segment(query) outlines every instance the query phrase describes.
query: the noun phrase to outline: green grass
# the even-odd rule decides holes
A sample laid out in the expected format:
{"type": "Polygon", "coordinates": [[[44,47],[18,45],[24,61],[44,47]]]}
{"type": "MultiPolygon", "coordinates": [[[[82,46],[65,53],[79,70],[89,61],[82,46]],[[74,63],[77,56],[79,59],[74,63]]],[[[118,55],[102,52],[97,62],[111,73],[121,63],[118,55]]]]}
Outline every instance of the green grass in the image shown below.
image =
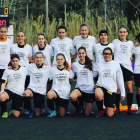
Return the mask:
{"type": "MultiPolygon", "coordinates": [[[[140,115],[127,115],[126,112],[123,112],[119,115],[114,116],[111,118],[106,117],[98,118],[94,118],[92,114],[90,117],[86,117],[83,115],[78,116],[80,117],[74,117],[74,111],[75,111],[74,107],[73,107],[70,102],[69,109],[70,113],[71,111],[71,115],[68,115],[62,118],[58,117],[54,118],[48,118],[47,119],[46,114],[40,116],[39,118],[35,117],[32,119],[27,119],[27,116],[22,113],[23,114],[18,118],[10,117],[7,119],[1,119],[0,117],[0,140],[26,140],[24,139],[33,140],[130,140],[134,139],[135,140],[139,139],[139,135],[140,125],[139,123],[140,119],[140,115]]],[[[96,103],[94,103],[93,108],[93,109],[96,115],[97,112],[96,103]]],[[[8,103],[8,109],[10,109],[10,105],[11,103],[12,102],[8,103]]],[[[134,94],[134,104],[135,102],[136,104],[135,96],[134,94]]],[[[74,84],[72,84],[72,89],[74,88],[74,84]]],[[[122,104],[126,104],[126,100],[122,104]]],[[[133,93],[135,94],[136,92],[133,93]]]]}

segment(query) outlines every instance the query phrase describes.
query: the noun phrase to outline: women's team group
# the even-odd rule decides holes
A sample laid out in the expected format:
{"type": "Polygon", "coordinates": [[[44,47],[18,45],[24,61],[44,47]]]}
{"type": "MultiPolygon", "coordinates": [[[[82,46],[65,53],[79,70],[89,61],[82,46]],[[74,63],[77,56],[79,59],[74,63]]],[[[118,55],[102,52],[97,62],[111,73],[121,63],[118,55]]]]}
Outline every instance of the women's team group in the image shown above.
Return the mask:
{"type": "MultiPolygon", "coordinates": [[[[55,117],[56,115],[63,116],[68,112],[69,100],[75,108],[75,116],[79,116],[79,113],[83,113],[87,116],[91,115],[93,103],[95,100],[99,112],[94,116],[97,118],[106,115],[111,117],[115,114],[120,114],[120,101],[125,100],[125,88],[127,95],[127,104],[128,106],[127,115],[133,115],[131,108],[133,100],[133,91],[132,87],[133,77],[134,75],[134,80],[137,91],[136,97],[138,106],[138,110],[134,114],[140,114],[140,46],[135,47],[133,42],[127,39],[128,33],[127,28],[123,25],[118,28],[118,39],[114,39],[112,43],[108,43],[108,34],[107,30],[101,30],[99,33],[99,39],[98,44],[95,38],[89,34],[89,29],[88,24],[84,23],[80,25],[80,35],[75,36],[73,40],[67,37],[66,38],[67,31],[66,27],[62,25],[57,28],[58,37],[51,40],[50,45],[46,44],[45,36],[41,33],[37,34],[38,45],[33,46],[33,48],[25,42],[26,36],[24,31],[19,31],[17,35],[17,43],[13,44],[12,39],[7,38],[8,28],[4,25],[0,26],[0,76],[1,80],[0,105],[2,114],[1,118],[8,118],[8,116],[13,115],[19,117],[23,103],[24,103],[24,107],[28,112],[28,118],[33,118],[34,115],[38,117],[41,113],[45,103],[45,94],[47,98],[47,104],[49,115],[46,117],[55,117]],[[7,102],[12,100],[11,111],[7,113],[7,102]],[[71,81],[77,82],[75,88],[70,94],[71,88],[71,81]],[[133,72],[131,63],[133,56],[135,59],[135,67],[133,72]],[[34,113],[31,104],[31,99],[34,99],[34,113]],[[51,56],[53,56],[53,66],[51,66],[51,56]],[[76,58],[75,62],[71,66],[71,62],[76,58]],[[106,108],[107,109],[103,110],[103,101],[106,108]],[[116,106],[116,112],[113,111],[115,104],[116,106]]],[[[140,43],[140,34],[138,34],[135,39],[140,43]]]]}

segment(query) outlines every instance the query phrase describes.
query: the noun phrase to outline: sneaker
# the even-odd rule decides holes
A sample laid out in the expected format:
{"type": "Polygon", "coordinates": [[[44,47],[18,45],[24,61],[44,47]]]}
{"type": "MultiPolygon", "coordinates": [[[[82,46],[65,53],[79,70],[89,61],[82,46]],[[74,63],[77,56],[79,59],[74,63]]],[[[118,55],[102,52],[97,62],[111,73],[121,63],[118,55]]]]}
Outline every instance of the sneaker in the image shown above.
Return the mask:
{"type": "Polygon", "coordinates": [[[4,112],[2,116],[0,117],[3,118],[8,118],[8,112],[4,112]]]}
{"type": "Polygon", "coordinates": [[[9,116],[12,116],[13,115],[13,111],[12,109],[9,113],[9,116]]]}
{"type": "Polygon", "coordinates": [[[29,111],[27,109],[24,109],[24,114],[27,114],[25,115],[29,114],[29,111]]]}
{"type": "Polygon", "coordinates": [[[28,115],[29,120],[30,119],[33,118],[33,112],[30,112],[28,115]]]}
{"type": "Polygon", "coordinates": [[[140,109],[139,109],[134,113],[138,115],[139,113],[140,115],[140,109]]]}
{"type": "Polygon", "coordinates": [[[41,114],[45,114],[46,113],[46,109],[44,108],[43,109],[42,107],[41,114]]]}
{"type": "Polygon", "coordinates": [[[104,115],[104,111],[101,111],[97,113],[98,114],[93,117],[97,118],[105,116],[104,115]]]}
{"type": "Polygon", "coordinates": [[[70,113],[66,107],[65,113],[66,115],[70,115],[70,113]]]}
{"type": "Polygon", "coordinates": [[[133,115],[134,114],[131,110],[131,108],[128,108],[127,113],[129,115],[133,115]]]}
{"type": "Polygon", "coordinates": [[[120,108],[117,108],[116,111],[114,111],[115,116],[116,114],[120,114],[120,108]]]}
{"type": "Polygon", "coordinates": [[[56,111],[51,111],[51,113],[46,117],[56,117],[57,113],[56,115],[56,111]]]}

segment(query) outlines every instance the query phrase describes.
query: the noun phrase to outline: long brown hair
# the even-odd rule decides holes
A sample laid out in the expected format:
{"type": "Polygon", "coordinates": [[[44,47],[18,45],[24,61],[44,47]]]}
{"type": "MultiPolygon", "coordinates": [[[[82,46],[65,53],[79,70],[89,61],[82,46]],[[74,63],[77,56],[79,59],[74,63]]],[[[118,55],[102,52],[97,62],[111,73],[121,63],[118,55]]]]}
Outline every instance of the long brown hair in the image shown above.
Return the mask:
{"type": "Polygon", "coordinates": [[[58,56],[63,56],[63,57],[65,60],[64,65],[66,69],[67,71],[69,67],[69,66],[68,62],[67,62],[63,53],[58,53],[56,57],[56,60],[58,56]]]}
{"type": "MultiPolygon", "coordinates": [[[[86,54],[85,58],[85,68],[89,69],[91,72],[93,70],[93,66],[92,61],[86,54]]],[[[84,47],[79,47],[78,50],[79,53],[79,50],[83,49],[85,52],[86,53],[86,48],[84,47]]]]}

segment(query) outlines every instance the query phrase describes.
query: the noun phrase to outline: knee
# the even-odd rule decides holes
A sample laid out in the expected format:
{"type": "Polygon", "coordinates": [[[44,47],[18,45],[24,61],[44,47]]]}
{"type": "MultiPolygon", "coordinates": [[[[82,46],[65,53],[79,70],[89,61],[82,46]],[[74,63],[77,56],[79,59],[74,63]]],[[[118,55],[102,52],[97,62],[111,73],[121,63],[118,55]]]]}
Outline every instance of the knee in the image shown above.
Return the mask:
{"type": "Polygon", "coordinates": [[[2,96],[0,96],[0,102],[4,102],[5,100],[6,99],[2,96]]]}
{"type": "Polygon", "coordinates": [[[103,98],[103,96],[99,95],[95,95],[95,100],[97,101],[101,101],[103,98]]]}
{"type": "Polygon", "coordinates": [[[52,97],[51,93],[48,92],[47,94],[47,98],[50,99],[52,99],[52,97]]]}
{"type": "Polygon", "coordinates": [[[76,101],[76,97],[71,94],[70,95],[70,100],[72,101],[76,101]]]}
{"type": "Polygon", "coordinates": [[[105,114],[109,117],[112,117],[114,114],[114,112],[108,112],[105,114]]]}
{"type": "Polygon", "coordinates": [[[25,90],[24,95],[24,97],[29,97],[29,95],[28,91],[25,90]]]}
{"type": "Polygon", "coordinates": [[[132,87],[127,87],[127,91],[128,93],[132,93],[133,92],[132,87]]]}

